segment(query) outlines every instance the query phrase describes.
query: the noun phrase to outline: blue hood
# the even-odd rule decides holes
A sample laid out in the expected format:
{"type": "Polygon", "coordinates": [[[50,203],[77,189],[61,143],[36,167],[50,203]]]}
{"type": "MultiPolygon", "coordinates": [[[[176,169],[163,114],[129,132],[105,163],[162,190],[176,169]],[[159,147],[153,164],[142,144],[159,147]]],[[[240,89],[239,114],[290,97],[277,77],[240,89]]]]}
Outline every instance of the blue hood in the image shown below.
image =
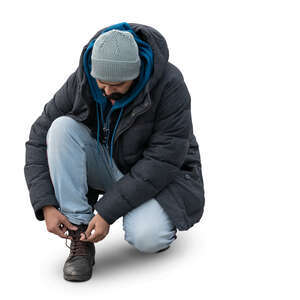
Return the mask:
{"type": "Polygon", "coordinates": [[[115,29],[127,31],[131,33],[134,37],[139,49],[139,55],[141,60],[141,64],[139,78],[137,83],[132,90],[128,97],[126,97],[119,101],[116,101],[114,105],[113,104],[111,108],[107,115],[106,120],[104,120],[103,115],[108,100],[103,96],[101,91],[98,86],[96,80],[90,75],[91,69],[91,59],[92,49],[96,39],[92,40],[89,44],[84,54],[83,63],[84,71],[87,77],[88,82],[94,101],[96,101],[97,117],[97,145],[99,146],[100,125],[101,126],[109,129],[110,119],[111,114],[115,109],[120,109],[119,115],[115,126],[113,132],[111,140],[110,151],[110,162],[112,165],[113,142],[114,136],[123,112],[124,107],[134,100],[136,97],[143,89],[150,77],[152,72],[153,66],[153,53],[150,45],[144,41],[141,40],[132,29],[128,23],[123,22],[118,24],[113,25],[105,29],[102,33],[106,32],[110,30],[115,29]]]}

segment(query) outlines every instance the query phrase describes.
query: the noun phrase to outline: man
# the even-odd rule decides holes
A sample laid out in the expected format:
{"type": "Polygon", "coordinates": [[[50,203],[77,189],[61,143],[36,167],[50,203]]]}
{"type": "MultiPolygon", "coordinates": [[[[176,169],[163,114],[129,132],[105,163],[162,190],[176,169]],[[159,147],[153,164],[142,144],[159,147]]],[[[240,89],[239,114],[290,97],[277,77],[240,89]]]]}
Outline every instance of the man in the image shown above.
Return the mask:
{"type": "Polygon", "coordinates": [[[187,230],[201,219],[204,206],[204,193],[199,150],[193,131],[191,115],[191,99],[183,77],[179,69],[168,61],[169,51],[165,38],[154,28],[140,24],[123,22],[99,30],[84,47],[80,57],[79,66],[45,106],[42,114],[34,123],[31,128],[29,139],[26,143],[26,160],[24,171],[32,205],[37,219],[45,220],[48,231],[71,241],[70,253],[64,265],[63,273],[66,280],[77,281],[88,280],[92,274],[92,269],[95,262],[95,243],[104,239],[109,232],[109,228],[119,217],[123,216],[123,228],[125,232],[125,240],[140,251],[147,253],[157,253],[167,249],[176,238],[177,230],[187,230]]]}

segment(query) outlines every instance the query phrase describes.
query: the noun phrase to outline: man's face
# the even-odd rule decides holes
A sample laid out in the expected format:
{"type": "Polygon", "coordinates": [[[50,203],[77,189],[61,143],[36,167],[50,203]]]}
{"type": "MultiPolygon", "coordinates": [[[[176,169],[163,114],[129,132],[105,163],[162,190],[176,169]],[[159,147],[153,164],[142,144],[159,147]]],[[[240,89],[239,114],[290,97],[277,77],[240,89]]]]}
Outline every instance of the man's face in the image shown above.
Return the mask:
{"type": "Polygon", "coordinates": [[[112,105],[114,105],[116,100],[124,95],[129,89],[132,84],[133,84],[134,80],[125,81],[121,82],[109,82],[96,79],[97,84],[100,89],[103,89],[103,95],[105,96],[111,101],[112,105]]]}

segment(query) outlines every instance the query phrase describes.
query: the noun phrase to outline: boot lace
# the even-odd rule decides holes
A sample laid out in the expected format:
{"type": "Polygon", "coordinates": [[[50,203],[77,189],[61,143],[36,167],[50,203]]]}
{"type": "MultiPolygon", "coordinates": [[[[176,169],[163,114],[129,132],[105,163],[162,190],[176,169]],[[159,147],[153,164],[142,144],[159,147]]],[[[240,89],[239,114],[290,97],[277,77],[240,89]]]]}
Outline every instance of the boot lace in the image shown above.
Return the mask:
{"type": "MultiPolygon", "coordinates": [[[[78,235],[71,233],[68,231],[68,235],[67,234],[65,240],[65,244],[70,250],[70,256],[79,256],[79,255],[83,256],[87,256],[89,255],[88,248],[89,250],[88,242],[81,241],[79,240],[80,236],[80,234],[78,235]],[[68,236],[70,236],[72,237],[71,244],[70,246],[67,244],[68,236]]],[[[84,234],[85,234],[85,232],[81,232],[84,234]]]]}

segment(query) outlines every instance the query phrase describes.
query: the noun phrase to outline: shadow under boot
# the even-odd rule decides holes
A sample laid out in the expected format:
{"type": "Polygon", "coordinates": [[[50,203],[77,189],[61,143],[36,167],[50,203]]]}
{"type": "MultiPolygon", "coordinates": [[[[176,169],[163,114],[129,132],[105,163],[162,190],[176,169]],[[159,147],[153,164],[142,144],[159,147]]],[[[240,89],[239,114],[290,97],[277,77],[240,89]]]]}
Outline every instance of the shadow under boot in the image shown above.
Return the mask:
{"type": "Polygon", "coordinates": [[[95,263],[95,246],[93,242],[80,241],[80,233],[85,232],[88,226],[87,224],[82,224],[78,225],[76,224],[72,224],[79,228],[76,231],[68,229],[69,236],[73,237],[72,238],[70,247],[67,243],[68,238],[66,238],[66,246],[70,249],[70,253],[64,265],[63,269],[64,279],[71,281],[85,281],[91,278],[92,274],[93,266],[95,263]]]}

